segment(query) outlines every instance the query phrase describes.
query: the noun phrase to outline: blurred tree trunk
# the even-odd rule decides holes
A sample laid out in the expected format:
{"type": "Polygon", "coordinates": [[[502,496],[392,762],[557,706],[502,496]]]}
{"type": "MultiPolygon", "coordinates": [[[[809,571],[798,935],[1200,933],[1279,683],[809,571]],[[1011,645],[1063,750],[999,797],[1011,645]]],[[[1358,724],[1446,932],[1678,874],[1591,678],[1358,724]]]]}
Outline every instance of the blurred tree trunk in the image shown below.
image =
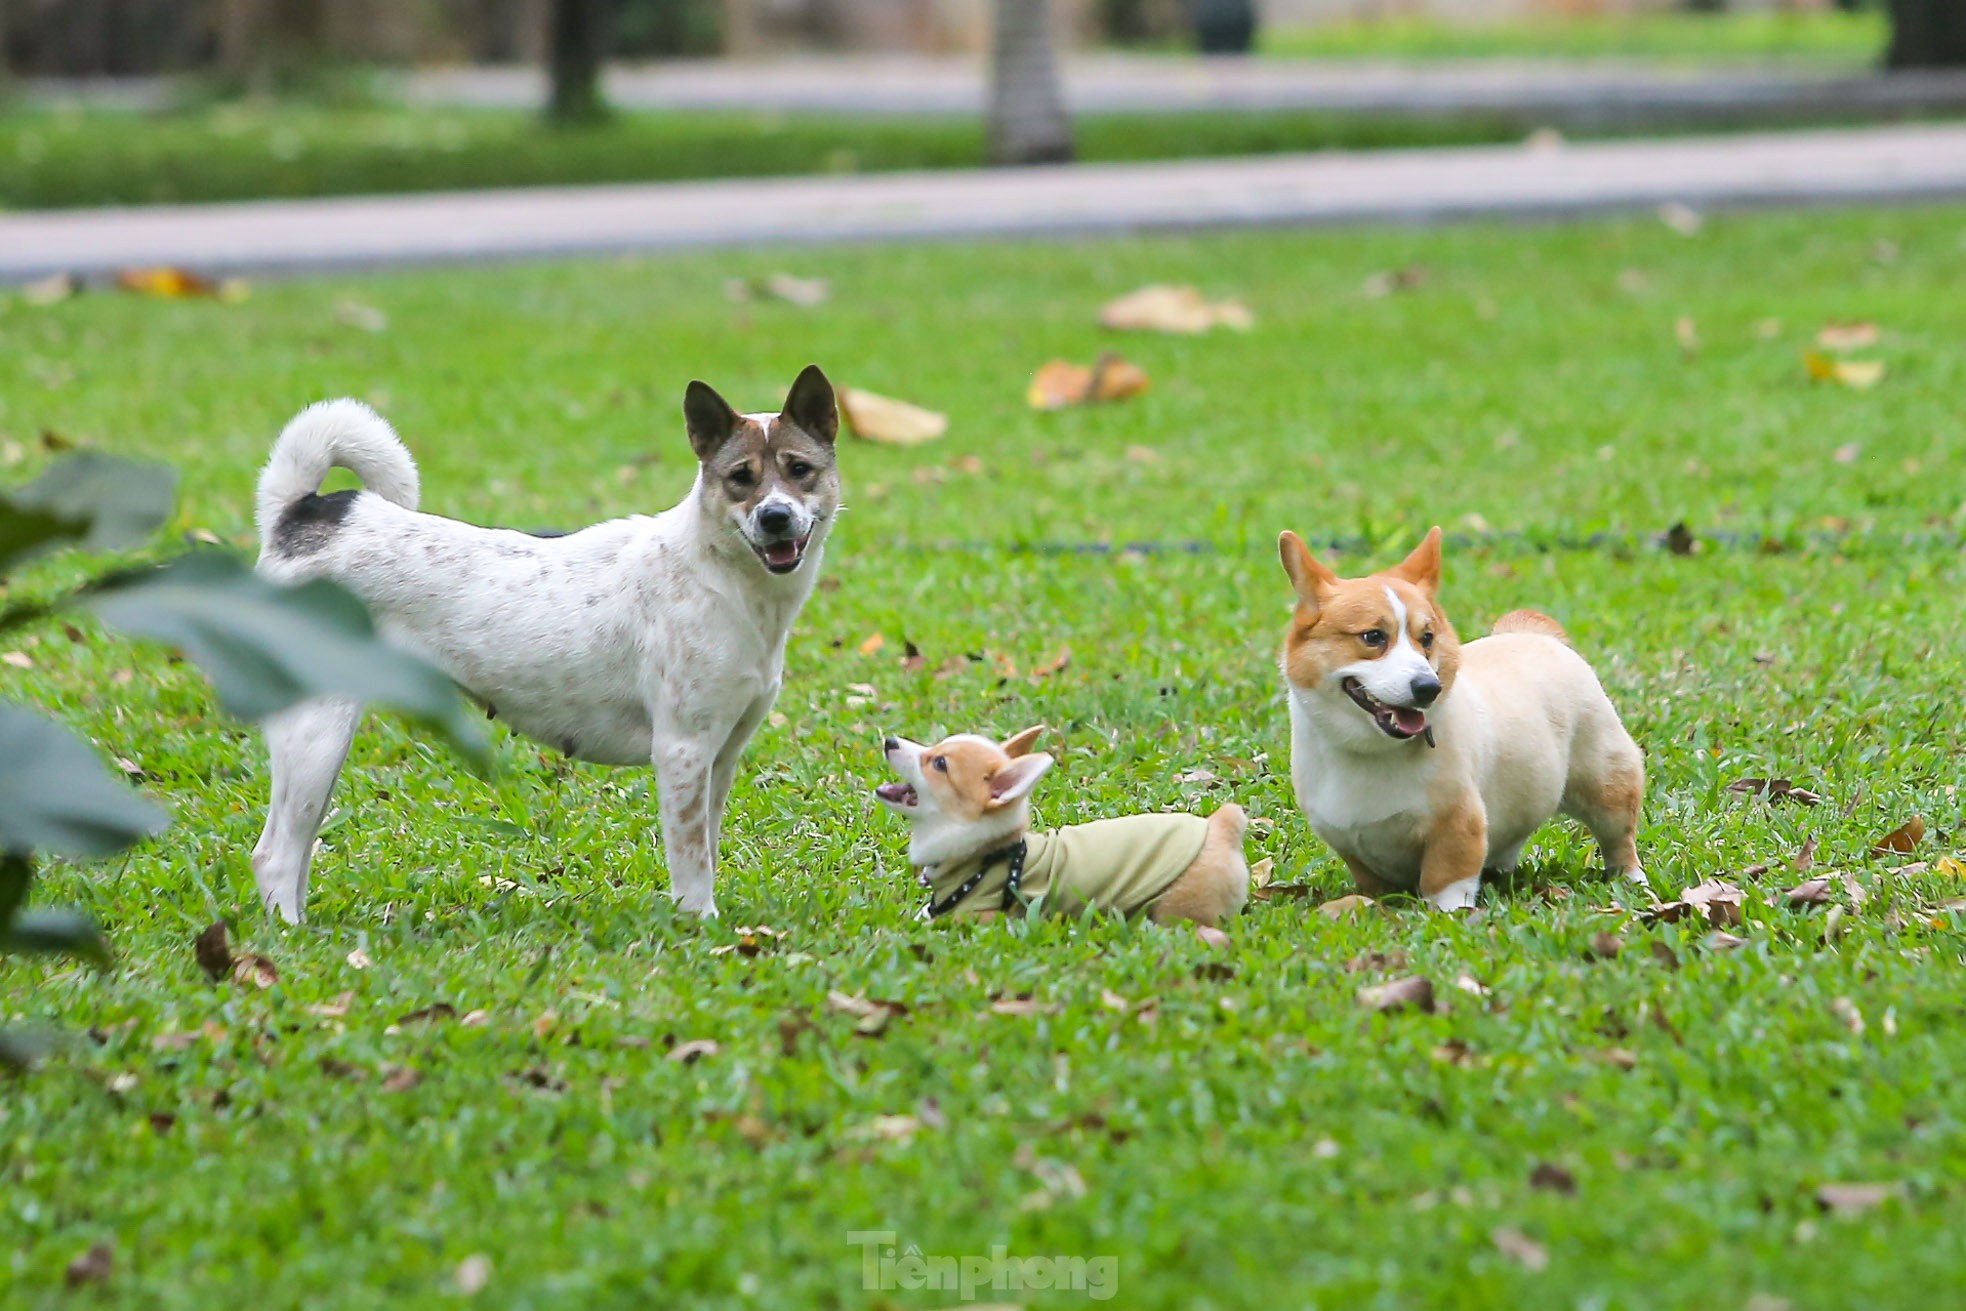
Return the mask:
{"type": "Polygon", "coordinates": [[[546,117],[557,123],[590,122],[603,116],[606,111],[599,84],[603,55],[606,0],[549,0],[547,53],[551,91],[546,117]]]}
{"type": "Polygon", "coordinates": [[[761,43],[757,0],[724,0],[722,30],[722,51],[727,57],[743,59],[754,57],[758,52],[761,43]]]}
{"type": "Polygon", "coordinates": [[[987,146],[989,163],[1003,165],[1066,162],[1073,157],[1072,127],[1063,96],[1054,48],[1050,0],[995,0],[991,77],[987,115],[987,146]]]}
{"type": "Polygon", "coordinates": [[[1888,68],[1966,67],[1966,0],[1889,0],[1893,34],[1884,59],[1888,68]]]}

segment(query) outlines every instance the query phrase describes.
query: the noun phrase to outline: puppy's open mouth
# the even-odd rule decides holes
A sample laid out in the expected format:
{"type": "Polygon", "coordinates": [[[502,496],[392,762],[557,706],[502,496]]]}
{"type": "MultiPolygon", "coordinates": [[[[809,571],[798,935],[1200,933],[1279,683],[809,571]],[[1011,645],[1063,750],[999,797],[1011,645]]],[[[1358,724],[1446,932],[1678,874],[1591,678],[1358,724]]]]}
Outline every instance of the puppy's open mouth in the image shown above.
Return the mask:
{"type": "Polygon", "coordinates": [[[875,795],[881,800],[897,807],[912,808],[917,805],[918,799],[916,789],[911,785],[899,782],[892,782],[878,786],[875,790],[875,795]]]}
{"type": "Polygon", "coordinates": [[[1396,707],[1388,705],[1370,694],[1356,677],[1346,677],[1341,684],[1342,690],[1373,718],[1375,724],[1381,731],[1398,740],[1406,740],[1421,736],[1430,730],[1425,711],[1417,707],[1396,707]]]}
{"type": "Polygon", "coordinates": [[[752,542],[754,550],[768,571],[774,574],[789,574],[799,568],[812,535],[808,533],[796,538],[788,538],[761,545],[752,542]]]}

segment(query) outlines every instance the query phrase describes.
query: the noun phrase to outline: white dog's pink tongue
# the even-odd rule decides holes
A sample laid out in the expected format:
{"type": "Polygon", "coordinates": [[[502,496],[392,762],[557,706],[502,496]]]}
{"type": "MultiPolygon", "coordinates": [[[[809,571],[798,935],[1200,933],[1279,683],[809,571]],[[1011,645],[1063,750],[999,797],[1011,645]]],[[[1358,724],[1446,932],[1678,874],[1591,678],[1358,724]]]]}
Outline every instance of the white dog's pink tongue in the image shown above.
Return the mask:
{"type": "Polygon", "coordinates": [[[783,565],[795,562],[799,557],[797,543],[790,541],[770,544],[766,549],[765,554],[766,561],[773,565],[783,565]]]}
{"type": "Polygon", "coordinates": [[[1417,708],[1401,707],[1392,709],[1394,718],[1401,730],[1411,736],[1417,736],[1427,728],[1427,718],[1425,712],[1417,708]]]}

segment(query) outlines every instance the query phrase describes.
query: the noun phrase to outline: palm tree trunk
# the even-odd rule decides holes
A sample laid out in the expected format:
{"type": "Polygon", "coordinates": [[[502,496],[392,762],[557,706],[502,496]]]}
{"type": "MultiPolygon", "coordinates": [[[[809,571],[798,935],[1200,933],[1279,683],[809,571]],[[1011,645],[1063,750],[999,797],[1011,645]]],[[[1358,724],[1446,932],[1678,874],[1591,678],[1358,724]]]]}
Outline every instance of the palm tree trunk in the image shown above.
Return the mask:
{"type": "Polygon", "coordinates": [[[604,0],[550,0],[548,22],[548,62],[551,87],[547,117],[556,123],[588,122],[604,115],[605,107],[599,85],[603,53],[604,0]]]}
{"type": "Polygon", "coordinates": [[[1889,8],[1892,22],[1892,36],[1884,61],[1892,68],[1966,67],[1966,4],[1958,0],[1890,0],[1889,8]]]}
{"type": "Polygon", "coordinates": [[[1062,91],[1054,49],[1049,0],[996,0],[987,127],[988,158],[992,164],[1014,165],[1070,161],[1073,155],[1072,130],[1062,91]]]}

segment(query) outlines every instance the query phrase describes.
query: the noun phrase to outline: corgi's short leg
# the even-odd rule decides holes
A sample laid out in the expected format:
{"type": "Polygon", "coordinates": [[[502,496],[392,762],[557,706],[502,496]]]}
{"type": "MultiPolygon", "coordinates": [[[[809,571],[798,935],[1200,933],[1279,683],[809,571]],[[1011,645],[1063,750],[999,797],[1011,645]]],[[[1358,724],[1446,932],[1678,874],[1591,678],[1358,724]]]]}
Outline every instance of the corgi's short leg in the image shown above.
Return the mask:
{"type": "Polygon", "coordinates": [[[1427,837],[1422,858],[1419,892],[1435,909],[1449,911],[1473,908],[1479,890],[1481,870],[1487,853],[1486,817],[1477,803],[1454,810],[1436,820],[1427,837]]]}
{"type": "Polygon", "coordinates": [[[1352,877],[1356,888],[1360,894],[1375,899],[1380,899],[1413,890],[1409,888],[1404,889],[1381,878],[1368,867],[1352,858],[1341,853],[1341,857],[1352,877]]]}
{"type": "Polygon", "coordinates": [[[1148,913],[1154,922],[1189,921],[1213,927],[1237,915],[1247,902],[1250,875],[1242,846],[1248,819],[1239,805],[1226,804],[1209,817],[1203,846],[1194,860],[1154,903],[1148,913]]]}
{"type": "Polygon", "coordinates": [[[1600,845],[1608,872],[1643,886],[1649,886],[1636,850],[1635,835],[1641,814],[1644,786],[1643,757],[1628,737],[1608,750],[1604,757],[1573,773],[1562,809],[1585,824],[1600,845]]]}

